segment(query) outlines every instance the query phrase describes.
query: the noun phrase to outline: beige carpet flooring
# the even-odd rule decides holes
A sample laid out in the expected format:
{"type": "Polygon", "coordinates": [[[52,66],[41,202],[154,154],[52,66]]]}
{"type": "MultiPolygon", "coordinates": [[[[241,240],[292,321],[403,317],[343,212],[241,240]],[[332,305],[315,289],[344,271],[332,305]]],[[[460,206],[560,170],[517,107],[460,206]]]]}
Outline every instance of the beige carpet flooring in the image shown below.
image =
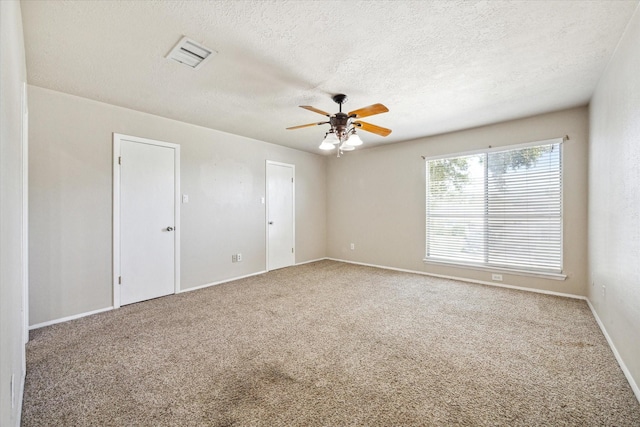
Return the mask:
{"type": "Polygon", "coordinates": [[[585,302],[581,301],[327,261],[288,268],[196,291],[127,306],[120,309],[32,331],[27,354],[27,373],[23,412],[23,426],[413,426],[446,425],[473,426],[640,426],[640,406],[585,302]]]}

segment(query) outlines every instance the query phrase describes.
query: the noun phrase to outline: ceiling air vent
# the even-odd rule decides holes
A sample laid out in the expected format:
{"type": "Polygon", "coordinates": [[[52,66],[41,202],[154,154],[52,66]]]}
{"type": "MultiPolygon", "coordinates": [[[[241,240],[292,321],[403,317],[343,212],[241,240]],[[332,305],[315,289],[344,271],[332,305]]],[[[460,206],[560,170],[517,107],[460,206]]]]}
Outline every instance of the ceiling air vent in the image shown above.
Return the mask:
{"type": "Polygon", "coordinates": [[[167,55],[166,58],[176,61],[189,67],[195,69],[200,68],[209,58],[213,56],[216,52],[184,36],[173,48],[167,55]]]}

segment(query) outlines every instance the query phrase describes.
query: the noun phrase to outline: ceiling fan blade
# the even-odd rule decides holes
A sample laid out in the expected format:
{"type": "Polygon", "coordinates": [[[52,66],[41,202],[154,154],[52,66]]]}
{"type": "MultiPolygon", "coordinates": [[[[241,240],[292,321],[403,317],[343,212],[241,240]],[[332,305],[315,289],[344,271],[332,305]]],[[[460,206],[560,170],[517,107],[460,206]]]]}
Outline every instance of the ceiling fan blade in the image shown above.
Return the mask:
{"type": "Polygon", "coordinates": [[[377,134],[384,137],[388,136],[392,131],[389,129],[368,123],[360,121],[354,121],[353,124],[357,126],[361,129],[365,131],[377,134]]]}
{"type": "Polygon", "coordinates": [[[318,123],[313,123],[295,126],[286,128],[287,130],[291,130],[303,128],[308,127],[325,124],[330,123],[328,122],[316,122],[318,123]]]}
{"type": "Polygon", "coordinates": [[[360,118],[378,114],[388,112],[388,108],[382,104],[378,103],[369,106],[352,111],[347,114],[352,117],[360,118]]]}
{"type": "Polygon", "coordinates": [[[323,111],[311,106],[300,106],[300,107],[316,113],[330,117],[330,114],[324,111],[323,111]]]}

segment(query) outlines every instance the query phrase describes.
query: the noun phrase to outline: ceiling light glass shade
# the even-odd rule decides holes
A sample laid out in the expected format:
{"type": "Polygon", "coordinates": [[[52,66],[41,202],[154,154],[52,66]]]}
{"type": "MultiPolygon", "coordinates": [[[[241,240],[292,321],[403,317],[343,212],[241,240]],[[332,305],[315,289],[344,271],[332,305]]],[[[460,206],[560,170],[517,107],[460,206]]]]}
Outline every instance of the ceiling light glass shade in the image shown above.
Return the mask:
{"type": "Polygon", "coordinates": [[[359,146],[363,144],[363,142],[357,134],[353,133],[353,134],[349,136],[345,143],[346,145],[354,147],[359,146]]]}
{"type": "Polygon", "coordinates": [[[351,151],[355,150],[355,147],[350,145],[349,145],[345,142],[340,148],[341,151],[351,151]]]}
{"type": "Polygon", "coordinates": [[[340,141],[334,132],[328,132],[323,142],[323,143],[338,144],[340,141]]]}
{"type": "Polygon", "coordinates": [[[320,144],[319,149],[322,150],[331,150],[335,148],[335,145],[329,142],[328,143],[326,139],[320,144]]]}

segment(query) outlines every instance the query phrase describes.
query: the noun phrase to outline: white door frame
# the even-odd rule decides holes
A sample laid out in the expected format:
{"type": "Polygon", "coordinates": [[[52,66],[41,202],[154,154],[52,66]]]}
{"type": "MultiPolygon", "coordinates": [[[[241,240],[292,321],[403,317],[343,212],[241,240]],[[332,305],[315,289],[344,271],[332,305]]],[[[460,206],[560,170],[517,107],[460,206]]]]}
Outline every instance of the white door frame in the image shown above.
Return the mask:
{"type": "Polygon", "coordinates": [[[265,271],[269,271],[269,220],[269,196],[268,165],[284,166],[292,168],[294,182],[292,188],[293,220],[293,240],[292,244],[294,249],[294,266],[296,253],[295,244],[296,241],[295,236],[295,211],[296,207],[295,200],[295,165],[276,161],[266,160],[265,167],[265,197],[266,201],[265,216],[265,220],[266,246],[265,271]]]}
{"type": "Polygon", "coordinates": [[[113,133],[113,308],[120,308],[120,287],[119,280],[121,268],[120,257],[120,164],[119,159],[121,155],[121,141],[123,140],[169,148],[173,149],[175,154],[174,159],[174,215],[175,219],[174,234],[174,277],[174,293],[178,293],[180,289],[180,231],[181,227],[180,218],[180,145],[171,143],[144,138],[136,137],[117,133],[113,133]]]}
{"type": "MultiPolygon", "coordinates": [[[[28,202],[29,195],[28,180],[28,131],[29,127],[28,96],[27,83],[23,82],[22,107],[22,203],[22,264],[23,270],[22,274],[23,288],[23,309],[24,335],[23,340],[25,344],[29,341],[29,217],[28,213],[29,209],[28,202]]],[[[26,371],[26,357],[23,357],[23,367],[25,373],[26,371]]],[[[25,356],[25,351],[23,345],[23,356],[25,356]]]]}

